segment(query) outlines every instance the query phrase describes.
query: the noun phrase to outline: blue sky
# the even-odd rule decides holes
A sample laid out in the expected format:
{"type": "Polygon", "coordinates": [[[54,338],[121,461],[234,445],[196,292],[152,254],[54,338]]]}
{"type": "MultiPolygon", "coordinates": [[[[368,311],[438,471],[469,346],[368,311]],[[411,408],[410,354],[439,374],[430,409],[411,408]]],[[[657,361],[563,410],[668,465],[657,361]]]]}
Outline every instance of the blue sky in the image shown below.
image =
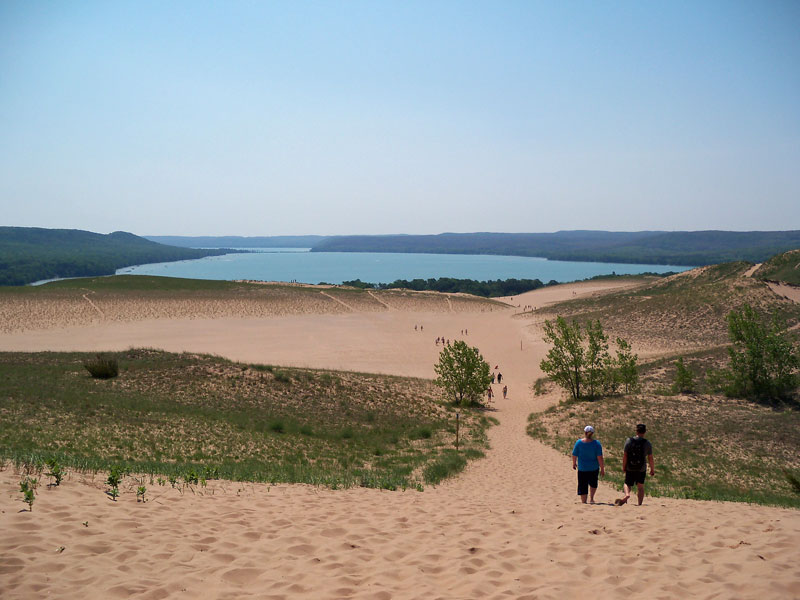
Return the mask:
{"type": "Polygon", "coordinates": [[[0,1],[0,199],[3,225],[76,228],[102,232],[124,230],[139,234],[231,235],[428,233],[474,231],[800,229],[800,2],[533,2],[40,2],[0,1]]]}

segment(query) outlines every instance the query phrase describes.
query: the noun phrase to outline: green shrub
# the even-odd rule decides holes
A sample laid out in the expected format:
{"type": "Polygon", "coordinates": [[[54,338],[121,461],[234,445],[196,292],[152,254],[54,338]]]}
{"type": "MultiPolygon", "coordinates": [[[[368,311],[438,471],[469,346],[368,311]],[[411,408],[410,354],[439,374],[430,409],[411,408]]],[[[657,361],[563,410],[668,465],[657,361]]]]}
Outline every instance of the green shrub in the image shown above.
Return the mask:
{"type": "Polygon", "coordinates": [[[677,394],[682,394],[691,393],[695,390],[694,381],[694,373],[686,366],[685,366],[683,357],[680,357],[676,362],[676,370],[675,379],[672,386],[672,391],[677,394]]]}
{"type": "Polygon", "coordinates": [[[95,358],[84,362],[84,366],[93,378],[102,379],[109,379],[117,376],[119,372],[118,361],[114,358],[109,358],[98,354],[95,358]]]}

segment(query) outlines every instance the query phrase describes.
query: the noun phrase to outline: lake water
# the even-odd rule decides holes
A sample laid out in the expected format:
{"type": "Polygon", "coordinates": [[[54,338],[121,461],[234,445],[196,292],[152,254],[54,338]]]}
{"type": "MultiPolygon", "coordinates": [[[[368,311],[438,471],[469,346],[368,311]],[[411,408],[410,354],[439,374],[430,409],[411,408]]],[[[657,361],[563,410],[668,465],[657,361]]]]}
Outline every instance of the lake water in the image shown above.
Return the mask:
{"type": "Polygon", "coordinates": [[[481,280],[508,279],[538,279],[546,283],[552,280],[568,282],[605,274],[634,274],[650,272],[682,271],[692,267],[584,262],[551,261],[541,258],[485,255],[374,253],[332,253],[310,252],[306,249],[259,248],[250,254],[233,254],[186,261],[150,264],[120,269],[117,274],[135,274],[218,280],[237,280],[292,281],[315,284],[322,282],[336,284],[356,279],[372,283],[390,283],[398,279],[433,278],[446,277],[481,280]]]}

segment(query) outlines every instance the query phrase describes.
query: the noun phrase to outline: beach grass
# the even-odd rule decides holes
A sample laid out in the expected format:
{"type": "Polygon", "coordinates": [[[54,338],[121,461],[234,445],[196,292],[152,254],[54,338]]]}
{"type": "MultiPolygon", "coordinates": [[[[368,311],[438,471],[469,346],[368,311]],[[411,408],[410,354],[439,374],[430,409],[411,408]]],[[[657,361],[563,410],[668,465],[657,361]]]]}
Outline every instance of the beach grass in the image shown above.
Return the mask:
{"type": "Polygon", "coordinates": [[[728,343],[726,315],[732,310],[739,309],[747,302],[762,314],[774,315],[792,325],[800,322],[800,306],[773,293],[764,282],[744,275],[752,265],[745,262],[734,262],[704,267],[647,283],[638,287],[601,295],[567,300],[537,310],[536,314],[549,318],[558,315],[584,323],[589,320],[600,320],[608,332],[636,343],[683,346],[696,349],[728,343]]]}
{"type": "Polygon", "coordinates": [[[565,401],[543,412],[529,415],[528,434],[569,455],[575,442],[582,435],[583,427],[589,423],[596,428],[596,437],[603,445],[606,464],[606,480],[621,490],[624,477],[620,470],[623,444],[638,422],[646,423],[648,430],[647,437],[653,444],[657,476],[647,479],[647,493],[655,496],[743,502],[800,508],[800,495],[791,483],[791,475],[800,474],[800,412],[793,406],[772,407],[741,400],[709,395],[640,395],[609,398],[593,402],[565,401]]]}
{"type": "MultiPolygon", "coordinates": [[[[94,355],[83,353],[0,353],[0,458],[21,465],[41,465],[52,458],[66,468],[88,471],[107,471],[116,466],[127,472],[171,477],[185,481],[205,472],[229,480],[281,483],[305,483],[335,487],[367,486],[388,489],[403,489],[441,481],[424,474],[429,466],[453,462],[455,410],[441,401],[438,390],[428,380],[365,374],[243,364],[208,355],[176,354],[143,348],[105,354],[119,363],[119,375],[111,379],[93,379],[82,365],[94,355]]],[[[461,460],[444,475],[451,476],[487,447],[485,429],[492,424],[480,411],[461,410],[461,460]]]]}

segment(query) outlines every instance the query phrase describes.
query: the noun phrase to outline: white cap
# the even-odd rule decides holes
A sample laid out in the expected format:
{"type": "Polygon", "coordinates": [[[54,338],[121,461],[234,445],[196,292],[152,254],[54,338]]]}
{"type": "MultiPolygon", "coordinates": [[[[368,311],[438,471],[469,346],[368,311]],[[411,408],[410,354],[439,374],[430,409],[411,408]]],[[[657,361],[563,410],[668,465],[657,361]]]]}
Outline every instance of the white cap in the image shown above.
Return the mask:
{"type": "Polygon", "coordinates": [[[595,430],[594,429],[591,425],[587,425],[584,429],[585,432],[590,432],[594,433],[595,430]]]}

